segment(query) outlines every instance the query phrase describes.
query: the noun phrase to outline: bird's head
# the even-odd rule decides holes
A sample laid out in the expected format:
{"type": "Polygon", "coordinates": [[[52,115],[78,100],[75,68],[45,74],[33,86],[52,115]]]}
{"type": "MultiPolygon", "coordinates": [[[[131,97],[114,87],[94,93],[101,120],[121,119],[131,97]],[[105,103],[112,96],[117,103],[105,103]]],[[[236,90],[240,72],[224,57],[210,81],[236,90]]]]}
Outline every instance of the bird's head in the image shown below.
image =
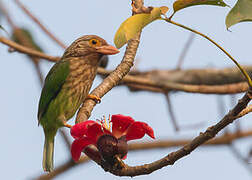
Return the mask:
{"type": "Polygon", "coordinates": [[[89,56],[89,55],[101,57],[103,55],[111,55],[119,53],[119,50],[113,46],[108,44],[105,40],[98,36],[94,35],[87,35],[83,36],[74,41],[66,50],[63,56],[64,58],[73,57],[80,57],[89,56]]]}

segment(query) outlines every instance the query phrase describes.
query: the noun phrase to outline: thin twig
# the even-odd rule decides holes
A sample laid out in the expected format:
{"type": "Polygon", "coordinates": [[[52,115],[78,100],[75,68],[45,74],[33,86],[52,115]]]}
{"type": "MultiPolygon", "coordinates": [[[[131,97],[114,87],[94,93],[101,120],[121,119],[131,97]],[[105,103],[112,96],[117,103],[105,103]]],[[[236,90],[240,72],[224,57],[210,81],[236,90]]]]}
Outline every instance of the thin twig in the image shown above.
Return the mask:
{"type": "Polygon", "coordinates": [[[78,162],[78,163],[75,162],[71,159],[70,159],[65,163],[61,165],[56,168],[51,172],[47,174],[44,174],[36,178],[33,179],[40,180],[48,180],[52,179],[61,174],[64,173],[69,170],[76,166],[81,165],[79,164],[83,164],[87,162],[88,162],[89,158],[87,156],[83,156],[78,162]]]}
{"type": "Polygon", "coordinates": [[[167,22],[183,28],[199,35],[210,41],[212,43],[228,56],[236,65],[240,70],[241,72],[245,77],[250,87],[252,88],[252,81],[250,77],[247,73],[240,65],[229,53],[213,40],[204,34],[197,31],[188,27],[173,21],[167,18],[165,18],[163,19],[167,22]]]}
{"type": "Polygon", "coordinates": [[[233,143],[230,143],[228,146],[230,149],[235,158],[241,162],[246,168],[248,172],[252,175],[252,168],[251,164],[249,164],[248,160],[242,156],[238,149],[237,149],[233,143]]]}
{"type": "Polygon", "coordinates": [[[169,94],[170,93],[165,93],[166,100],[168,108],[168,110],[170,117],[172,123],[175,130],[175,131],[179,131],[180,129],[177,123],[177,122],[174,111],[173,112],[173,108],[169,94]]]}
{"type": "Polygon", "coordinates": [[[40,84],[43,84],[44,79],[42,73],[40,69],[40,67],[38,63],[33,63],[34,67],[40,82],[40,84]]]}
{"type": "Polygon", "coordinates": [[[14,3],[15,1],[17,5],[29,16],[40,28],[52,39],[60,46],[64,49],[65,49],[68,47],[63,43],[57,38],[42,24],[40,20],[37,20],[39,19],[35,17],[24,5],[18,0],[14,0],[14,3]]]}
{"type": "Polygon", "coordinates": [[[184,47],[185,48],[183,48],[178,61],[176,69],[178,70],[182,68],[181,67],[183,63],[188,51],[191,46],[194,39],[195,35],[194,33],[191,33],[184,47]]]}
{"type": "Polygon", "coordinates": [[[14,23],[9,14],[8,11],[4,6],[1,0],[0,2],[0,10],[3,15],[4,15],[7,20],[7,21],[12,28],[12,29],[16,27],[15,23],[14,23]]]}

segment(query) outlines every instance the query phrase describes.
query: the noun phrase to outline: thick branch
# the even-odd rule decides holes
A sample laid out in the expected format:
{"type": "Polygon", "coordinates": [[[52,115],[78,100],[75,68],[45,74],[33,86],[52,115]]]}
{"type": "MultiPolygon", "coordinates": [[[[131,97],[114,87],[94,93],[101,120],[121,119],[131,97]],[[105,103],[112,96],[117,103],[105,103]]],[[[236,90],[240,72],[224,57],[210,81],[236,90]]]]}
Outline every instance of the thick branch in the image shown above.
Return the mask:
{"type": "MultiPolygon", "coordinates": [[[[231,67],[229,68],[211,68],[197,69],[175,70],[154,70],[142,72],[134,72],[130,73],[130,75],[134,75],[135,77],[139,77],[147,79],[150,79],[154,81],[169,82],[174,82],[183,84],[198,85],[217,85],[230,84],[242,82],[246,81],[244,77],[236,67],[231,67]]],[[[252,75],[252,66],[243,66],[246,71],[251,75],[252,75]]]]}
{"type": "MultiPolygon", "coordinates": [[[[151,142],[137,143],[133,143],[129,144],[129,151],[134,151],[145,150],[161,148],[169,148],[174,147],[183,146],[191,142],[192,140],[193,139],[188,139],[172,140],[168,139],[170,140],[158,140],[151,142]]],[[[232,133],[224,134],[209,141],[203,144],[202,145],[206,147],[208,146],[217,145],[226,145],[231,143],[242,138],[244,138],[252,136],[252,131],[251,129],[246,131],[241,131],[232,133]]],[[[41,180],[48,180],[53,178],[67,171],[72,169],[72,168],[85,163],[89,161],[88,160],[87,156],[82,156],[81,160],[77,163],[75,163],[71,160],[70,160],[54,169],[51,173],[42,175],[38,178],[36,179],[41,180]]],[[[252,106],[249,106],[250,111],[252,108],[252,106]]],[[[238,117],[242,116],[242,114],[238,114],[240,115],[236,117],[238,117]]]]}
{"type": "MultiPolygon", "coordinates": [[[[245,92],[248,88],[247,82],[241,82],[243,81],[240,75],[235,69],[231,68],[229,69],[227,68],[222,70],[212,70],[206,69],[192,70],[170,71],[154,71],[143,73],[143,77],[139,73],[135,75],[126,75],[120,82],[128,86],[138,90],[142,90],[156,92],[179,91],[194,93],[215,94],[231,94],[245,92]],[[202,83],[213,84],[216,80],[216,84],[220,84],[221,82],[223,80],[224,84],[220,85],[194,85],[196,83],[202,83]],[[206,77],[210,77],[214,78],[211,81],[204,78],[206,77]],[[224,78],[228,72],[231,78],[224,78]],[[173,82],[170,81],[170,77],[174,77],[173,82]],[[223,79],[219,80],[213,77],[218,77],[223,79]],[[238,83],[228,84],[234,81],[238,83]],[[223,78],[221,78],[221,74],[223,74],[223,78]]],[[[54,62],[58,61],[61,57],[51,56],[32,49],[25,47],[3,37],[0,37],[0,42],[9,46],[22,53],[34,56],[54,62]]],[[[102,68],[98,68],[98,73],[107,76],[112,72],[106,70],[102,68]]],[[[129,56],[125,56],[123,66],[129,64],[130,65],[129,56]]],[[[133,39],[128,46],[127,51],[131,51],[131,46],[136,46],[137,42],[133,43],[133,39]]],[[[101,90],[102,86],[99,86],[99,89],[104,92],[99,92],[100,96],[103,96],[107,90],[101,90]]],[[[249,66],[245,68],[251,73],[251,67],[249,66]]],[[[116,73],[118,76],[117,80],[121,78],[122,74],[116,73]]],[[[103,84],[107,83],[110,84],[109,77],[103,84]]],[[[90,100],[87,102],[91,103],[89,107],[96,105],[90,102],[90,100]]],[[[117,76],[114,71],[113,76],[117,76]]],[[[130,56],[134,55],[132,51],[130,56]]],[[[118,72],[118,67],[115,71],[118,72]]],[[[122,67],[120,65],[120,70],[122,67]]]]}
{"type": "MultiPolygon", "coordinates": [[[[125,54],[122,61],[117,67],[109,76],[104,79],[102,83],[90,93],[94,95],[101,98],[115,86],[116,86],[123,77],[128,73],[130,69],[133,65],[133,63],[136,53],[139,43],[139,41],[140,33],[139,36],[136,38],[129,41],[126,50],[125,54]]],[[[84,102],[77,115],[76,122],[77,123],[87,120],[91,114],[91,112],[96,104],[96,102],[92,100],[89,99],[84,102]]]]}
{"type": "MultiPolygon", "coordinates": [[[[178,150],[169,154],[163,158],[159,160],[152,163],[139,166],[135,166],[133,167],[125,165],[120,169],[112,169],[114,168],[109,169],[110,172],[115,175],[120,176],[131,176],[131,177],[140,175],[149,174],[157,170],[169,165],[173,165],[176,161],[189,154],[199,146],[206,142],[212,138],[214,138],[219,131],[220,131],[235,120],[237,115],[244,109],[245,109],[248,103],[250,102],[251,98],[251,90],[249,90],[231,111],[219,122],[213,126],[209,127],[204,133],[200,133],[200,135],[195,138],[189,143],[184,146],[178,150]]],[[[96,163],[101,164],[101,161],[96,163]]],[[[124,162],[119,162],[122,163],[124,162]]]]}
{"type": "MultiPolygon", "coordinates": [[[[150,72],[144,73],[140,73],[133,75],[129,75],[125,76],[121,83],[133,88],[133,90],[144,90],[156,92],[179,91],[194,93],[213,94],[231,94],[245,92],[248,88],[247,83],[240,77],[240,73],[236,73],[237,71],[231,68],[229,70],[228,68],[223,70],[223,74],[229,72],[233,71],[233,74],[229,75],[235,77],[234,80],[227,80],[228,78],[221,83],[221,79],[226,79],[221,77],[221,75],[219,76],[216,70],[209,71],[209,69],[189,70],[174,71],[174,70],[163,71],[159,71],[155,70],[150,72]],[[213,78],[210,83],[210,80],[202,81],[201,78],[205,79],[206,75],[213,78]],[[215,79],[213,74],[216,74],[215,79]],[[215,85],[212,84],[216,81],[215,85]],[[236,83],[230,83],[234,81],[236,83]],[[212,72],[216,71],[216,73],[212,72]]],[[[98,72],[103,75],[109,74],[109,72],[102,69],[98,72]]],[[[219,74],[221,74],[222,74],[222,70],[218,70],[219,74]]],[[[247,68],[250,69],[250,67],[247,68]]]]}
{"type": "MultiPolygon", "coordinates": [[[[141,31],[136,37],[128,41],[128,44],[122,61],[113,72],[109,74],[109,76],[104,79],[102,83],[90,93],[94,95],[101,98],[102,97],[120,82],[123,78],[130,70],[133,66],[133,64],[138,46],[140,41],[141,31]]],[[[96,102],[92,100],[88,99],[83,102],[82,106],[79,110],[78,115],[77,113],[76,123],[82,122],[88,119],[90,116],[93,109],[96,104],[96,102]]],[[[133,0],[132,2],[133,10],[139,9],[139,10],[143,9],[143,1],[141,0],[133,0]]],[[[135,11],[132,13],[134,14],[136,12],[135,11]]]]}
{"type": "Polygon", "coordinates": [[[160,82],[156,82],[148,79],[146,79],[135,78],[128,81],[124,78],[122,82],[123,83],[129,87],[133,87],[133,91],[137,91],[142,90],[144,91],[159,92],[178,91],[190,93],[213,94],[234,94],[244,92],[248,90],[248,84],[245,82],[231,84],[219,85],[193,85],[177,83],[169,82],[164,83],[160,82]]]}

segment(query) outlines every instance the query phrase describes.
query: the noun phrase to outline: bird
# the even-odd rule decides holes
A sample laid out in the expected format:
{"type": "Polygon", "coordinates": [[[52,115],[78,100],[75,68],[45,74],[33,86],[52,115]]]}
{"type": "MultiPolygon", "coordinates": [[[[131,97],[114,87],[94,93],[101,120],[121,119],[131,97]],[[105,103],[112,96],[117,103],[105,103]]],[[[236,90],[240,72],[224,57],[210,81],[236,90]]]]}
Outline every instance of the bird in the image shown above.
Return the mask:
{"type": "Polygon", "coordinates": [[[58,129],[62,127],[72,127],[66,123],[71,118],[72,118],[83,101],[88,98],[92,99],[99,102],[100,98],[88,93],[91,87],[96,74],[99,63],[103,55],[111,55],[119,53],[119,50],[115,47],[109,44],[102,38],[96,35],[85,35],[74,41],[65,51],[60,60],[53,65],[46,77],[41,94],[38,107],[38,124],[42,125],[45,137],[43,153],[43,170],[49,172],[53,170],[54,140],[58,129]]]}

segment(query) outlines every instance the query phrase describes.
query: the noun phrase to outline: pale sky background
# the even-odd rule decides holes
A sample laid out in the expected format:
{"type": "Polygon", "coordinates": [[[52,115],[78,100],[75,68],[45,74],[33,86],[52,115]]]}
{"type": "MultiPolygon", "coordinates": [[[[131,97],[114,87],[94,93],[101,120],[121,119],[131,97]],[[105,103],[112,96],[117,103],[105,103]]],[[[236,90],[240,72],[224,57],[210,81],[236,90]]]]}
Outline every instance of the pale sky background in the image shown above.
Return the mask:
{"type": "MultiPolygon", "coordinates": [[[[37,108],[41,89],[34,69],[25,56],[18,53],[9,54],[6,46],[0,44],[1,63],[0,80],[1,84],[0,88],[1,138],[0,159],[1,179],[24,180],[33,178],[42,173],[42,154],[44,139],[42,128],[37,126],[37,108]]],[[[106,115],[119,113],[132,116],[135,120],[147,122],[154,130],[157,139],[176,139],[194,137],[221,118],[217,108],[217,95],[204,95],[185,93],[175,93],[171,97],[179,125],[189,125],[194,123],[205,122],[202,128],[175,133],[170,120],[164,95],[145,92],[131,93],[124,86],[112,90],[102,99],[102,103],[96,106],[90,119],[96,119],[106,115]]],[[[53,0],[37,1],[21,0],[25,5],[60,39],[68,45],[80,36],[87,34],[98,34],[112,44],[115,32],[122,22],[131,15],[130,0],[115,0],[69,1],[53,0]]],[[[184,178],[209,180],[216,179],[239,179],[248,180],[252,178],[244,165],[234,157],[229,148],[224,146],[204,148],[200,147],[188,156],[181,159],[172,166],[166,167],[147,176],[141,176],[133,178],[138,180],[153,179],[186,179],[184,178]]],[[[251,33],[252,23],[241,23],[232,27],[230,33],[225,28],[225,17],[230,9],[226,7],[206,6],[197,6],[180,11],[174,16],[173,20],[198,30],[210,36],[233,55],[242,64],[251,64],[251,44],[252,38],[251,33]]],[[[170,69],[176,66],[178,58],[185,43],[190,35],[188,31],[164,22],[156,21],[144,29],[137,55],[141,60],[138,66],[138,70],[148,70],[157,68],[170,69]]],[[[196,36],[183,65],[183,68],[225,67],[234,66],[232,62],[217,48],[201,37],[196,36]]],[[[54,55],[63,55],[63,50],[49,38],[10,0],[3,0],[16,24],[30,29],[47,54],[54,55]]],[[[57,180],[82,179],[132,179],[127,177],[118,177],[106,172],[92,161],[84,165],[79,166],[56,178],[57,180]]],[[[126,162],[130,165],[138,165],[151,162],[159,159],[178,148],[170,148],[133,152],[129,152],[126,162]]],[[[55,168],[69,159],[68,151],[59,135],[56,137],[55,152],[55,168]]],[[[250,138],[234,142],[245,157],[252,146],[250,138]]],[[[110,56],[109,70],[115,68],[123,57],[125,46],[119,55],[110,56]]],[[[172,1],[167,0],[157,1],[152,0],[144,2],[146,6],[167,6],[172,8],[172,1]]],[[[243,129],[248,129],[252,126],[250,114],[240,121],[243,129]]],[[[48,72],[52,64],[42,60],[43,76],[48,72]]],[[[223,96],[226,104],[226,113],[230,107],[230,96],[223,96]]],[[[1,24],[9,31],[5,21],[0,16],[1,24]]],[[[235,0],[227,2],[231,7],[235,4],[235,0]]],[[[93,86],[101,82],[101,78],[97,78],[93,86]]],[[[153,141],[147,136],[144,140],[153,141]]]]}

